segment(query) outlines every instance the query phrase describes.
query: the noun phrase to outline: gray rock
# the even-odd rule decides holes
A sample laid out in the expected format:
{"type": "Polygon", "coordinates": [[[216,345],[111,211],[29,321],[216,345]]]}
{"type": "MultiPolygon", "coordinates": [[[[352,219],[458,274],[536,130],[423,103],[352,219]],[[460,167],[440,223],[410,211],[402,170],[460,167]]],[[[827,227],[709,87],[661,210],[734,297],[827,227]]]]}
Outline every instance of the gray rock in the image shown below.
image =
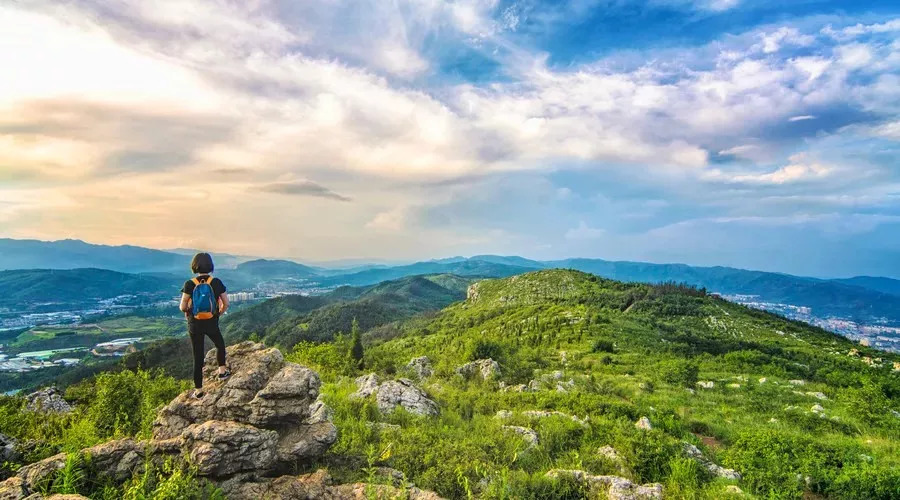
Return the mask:
{"type": "Polygon", "coordinates": [[[499,419],[508,419],[512,417],[512,412],[507,410],[500,410],[496,413],[495,417],[499,419]]]}
{"type": "Polygon", "coordinates": [[[0,465],[4,462],[17,460],[19,455],[17,449],[17,442],[15,439],[0,433],[0,465]]]}
{"type": "Polygon", "coordinates": [[[423,379],[429,377],[433,374],[432,366],[430,360],[427,356],[420,356],[422,357],[413,358],[406,366],[406,368],[415,374],[419,379],[423,379]]]}
{"type": "Polygon", "coordinates": [[[830,399],[823,393],[821,392],[806,392],[805,395],[813,397],[817,399],[826,401],[830,399]]]}
{"type": "Polygon", "coordinates": [[[525,427],[508,425],[504,425],[502,428],[513,432],[520,435],[528,444],[529,448],[537,445],[539,441],[537,433],[533,430],[525,427]]]}
{"type": "Polygon", "coordinates": [[[715,476],[731,480],[741,480],[741,474],[732,469],[726,469],[710,461],[695,445],[688,443],[683,443],[685,454],[690,458],[694,459],[710,473],[715,476]]]}
{"type": "Polygon", "coordinates": [[[99,475],[117,482],[124,482],[143,469],[145,457],[145,443],[136,442],[130,438],[125,438],[97,445],[82,451],[89,457],[91,465],[97,471],[99,475]]]}
{"type": "Polygon", "coordinates": [[[51,413],[67,413],[72,411],[72,407],[64,400],[61,392],[54,386],[28,394],[26,397],[27,402],[26,407],[29,411],[51,413]]]}
{"type": "Polygon", "coordinates": [[[824,407],[819,404],[816,404],[812,406],[811,411],[814,413],[821,413],[825,411],[824,407]]]}
{"type": "Polygon", "coordinates": [[[652,425],[650,421],[646,416],[642,416],[635,424],[635,425],[638,429],[645,430],[650,430],[652,429],[652,425]]]}
{"type": "Polygon", "coordinates": [[[698,381],[697,384],[698,387],[706,389],[711,389],[715,387],[715,383],[712,381],[698,381]]]}
{"type": "Polygon", "coordinates": [[[477,375],[486,380],[500,376],[501,373],[500,368],[498,363],[492,359],[488,358],[489,359],[481,359],[464,364],[456,369],[456,373],[466,378],[471,378],[477,375]]]}
{"type": "MultiPolygon", "coordinates": [[[[333,480],[325,470],[320,470],[314,473],[297,476],[285,476],[253,482],[237,480],[225,482],[220,485],[228,498],[234,500],[283,499],[364,500],[371,498],[402,498],[412,500],[442,500],[437,494],[413,487],[358,483],[339,485],[333,485],[333,480]]],[[[383,472],[391,475],[387,478],[395,482],[397,473],[403,474],[392,469],[380,468],[375,473],[383,472]]]]}
{"type": "Polygon", "coordinates": [[[278,435],[275,431],[261,429],[251,425],[234,422],[210,421],[205,423],[192,425],[183,432],[184,447],[192,464],[196,465],[199,475],[218,477],[223,477],[242,472],[269,470],[275,464],[278,435]]]}
{"type": "Polygon", "coordinates": [[[438,415],[440,411],[437,403],[430,399],[425,392],[414,385],[409,379],[401,379],[394,381],[388,381],[379,385],[376,391],[376,402],[379,409],[382,413],[389,413],[395,410],[398,406],[413,414],[422,415],[438,415]]]}
{"type": "Polygon", "coordinates": [[[661,484],[656,483],[644,485],[636,484],[625,478],[617,476],[599,475],[593,475],[581,470],[569,470],[555,469],[547,472],[547,476],[553,478],[570,477],[588,486],[595,495],[590,498],[599,497],[605,490],[607,497],[611,500],[651,500],[662,499],[663,489],[661,484]]]}
{"type": "Polygon", "coordinates": [[[370,374],[359,377],[355,380],[358,390],[350,396],[354,398],[365,398],[374,394],[381,382],[380,378],[374,373],[370,373],[370,374]]]}
{"type": "Polygon", "coordinates": [[[43,489],[48,486],[54,475],[65,466],[66,458],[66,453],[61,453],[35,463],[22,467],[15,476],[21,481],[22,489],[27,495],[43,489]]]}
{"type": "Polygon", "coordinates": [[[587,421],[579,418],[579,417],[571,415],[558,411],[527,410],[521,413],[526,417],[540,419],[555,416],[566,418],[584,427],[588,427],[587,421]]]}

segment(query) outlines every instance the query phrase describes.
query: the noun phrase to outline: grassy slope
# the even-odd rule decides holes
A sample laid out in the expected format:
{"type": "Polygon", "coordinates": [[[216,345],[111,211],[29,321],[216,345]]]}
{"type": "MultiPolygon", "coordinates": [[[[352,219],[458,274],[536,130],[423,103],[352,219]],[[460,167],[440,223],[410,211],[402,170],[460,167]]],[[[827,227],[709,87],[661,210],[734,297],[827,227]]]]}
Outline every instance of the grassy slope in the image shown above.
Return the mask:
{"type": "Polygon", "coordinates": [[[795,497],[806,491],[837,497],[889,498],[900,486],[900,420],[890,412],[900,409],[900,383],[890,364],[899,357],[862,348],[825,331],[682,289],[623,284],[572,271],[551,270],[479,283],[477,298],[452,305],[432,319],[410,321],[389,340],[366,348],[366,368],[386,374],[399,373],[410,358],[427,354],[434,362],[437,375],[423,384],[444,410],[437,420],[398,415],[379,417],[370,404],[347,398],[355,388],[344,365],[329,366],[328,357],[298,349],[292,359],[317,365],[327,383],[324,393],[335,408],[341,436],[328,463],[352,477],[368,453],[391,448],[390,464],[406,472],[417,484],[460,499],[482,479],[491,482],[480,494],[489,497],[534,497],[563,495],[540,480],[548,468],[583,468],[595,473],[621,473],[636,480],[664,482],[669,497],[724,497],[727,481],[707,478],[681,456],[682,441],[698,444],[710,458],[744,473],[740,487],[764,496],[795,497]],[[453,374],[455,367],[483,353],[501,361],[503,375],[493,382],[464,381],[453,374]],[[513,386],[558,371],[575,385],[569,392],[557,392],[552,381],[547,390],[534,393],[498,392],[498,382],[513,386]],[[536,429],[542,443],[530,451],[516,435],[504,432],[494,414],[501,409],[514,411],[511,423],[536,429]],[[557,410],[590,420],[586,429],[562,417],[533,420],[519,412],[536,409],[557,410]],[[612,444],[626,460],[624,471],[597,454],[597,448],[612,444]],[[373,431],[360,417],[400,424],[400,430],[373,431]],[[857,348],[866,356],[883,358],[878,369],[847,353],[857,348]],[[637,431],[632,423],[646,415],[656,428],[650,432],[637,431]],[[696,389],[695,380],[714,381],[713,389],[696,389]],[[811,411],[815,404],[824,406],[824,418],[811,411]],[[823,392],[825,401],[805,393],[823,392]],[[803,380],[804,386],[792,385],[789,380],[803,380]]]}

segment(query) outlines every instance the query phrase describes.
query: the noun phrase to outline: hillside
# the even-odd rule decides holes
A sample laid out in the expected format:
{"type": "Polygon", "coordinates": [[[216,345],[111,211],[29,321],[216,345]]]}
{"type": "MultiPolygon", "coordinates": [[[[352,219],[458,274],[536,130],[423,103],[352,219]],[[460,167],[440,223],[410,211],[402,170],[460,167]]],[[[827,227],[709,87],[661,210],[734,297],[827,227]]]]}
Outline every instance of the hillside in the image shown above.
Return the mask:
{"type": "Polygon", "coordinates": [[[362,331],[428,311],[438,310],[465,296],[460,286],[461,278],[453,276],[442,276],[431,278],[427,276],[413,276],[366,287],[341,287],[328,294],[316,297],[288,296],[273,299],[238,312],[223,321],[223,333],[228,341],[247,339],[251,334],[271,345],[278,345],[289,348],[301,340],[329,341],[338,333],[349,333],[355,317],[362,331]],[[435,281],[441,281],[456,288],[446,288],[435,281]]]}
{"type": "Polygon", "coordinates": [[[126,294],[142,294],[167,298],[176,296],[183,282],[178,280],[174,275],[146,274],[129,274],[101,269],[84,269],[62,270],[34,269],[26,270],[0,271],[0,305],[5,306],[51,302],[57,305],[76,304],[90,300],[107,299],[126,294]]]}
{"type": "Polygon", "coordinates": [[[318,275],[317,270],[311,267],[285,260],[274,260],[258,259],[239,264],[235,270],[240,273],[263,278],[272,278],[279,277],[286,278],[290,277],[301,278],[310,278],[318,275]]]}
{"type": "Polygon", "coordinates": [[[863,348],[831,333],[740,306],[686,287],[625,284],[573,271],[551,270],[480,282],[469,289],[468,300],[452,305],[431,319],[410,321],[400,337],[366,346],[364,366],[386,380],[400,375],[419,380],[407,361],[427,355],[435,373],[418,382],[440,407],[441,416],[423,420],[395,414],[378,416],[347,397],[357,386],[343,375],[359,374],[325,355],[328,347],[299,346],[292,359],[318,367],[328,383],[322,390],[336,410],[335,423],[343,430],[334,451],[335,465],[372,447],[392,449],[390,464],[406,473],[416,484],[452,498],[465,498],[470,490],[486,498],[580,498],[543,482],[552,468],[623,476],[637,484],[662,483],[667,498],[708,498],[741,497],[735,491],[779,498],[819,495],[824,498],[893,498],[900,487],[897,447],[900,443],[900,383],[896,369],[899,356],[863,348]],[[456,369],[465,363],[486,358],[499,362],[489,379],[459,377],[456,369]],[[380,422],[381,431],[368,430],[355,424],[361,412],[380,422]],[[651,430],[635,428],[644,416],[651,430]]]}
{"type": "MultiPolygon", "coordinates": [[[[900,487],[900,356],[862,347],[823,330],[737,305],[687,286],[626,284],[571,270],[544,270],[503,279],[480,281],[468,287],[465,297],[439,312],[393,322],[393,335],[368,335],[361,361],[355,361],[346,336],[327,342],[302,341],[285,352],[287,360],[318,370],[327,416],[337,429],[336,441],[314,464],[297,465],[279,484],[325,466],[336,483],[408,481],[447,498],[612,498],[827,498],[892,499],[900,487]]],[[[148,410],[174,397],[178,384],[155,375],[123,372],[71,387],[66,397],[86,407],[85,412],[42,423],[7,425],[29,418],[15,398],[0,399],[0,422],[19,442],[44,443],[27,459],[32,462],[63,449],[78,450],[114,435],[141,435],[143,424],[157,417],[148,410]],[[98,421],[105,430],[92,437],[74,431],[98,421]],[[141,399],[120,409],[116,400],[134,393],[141,399]]],[[[409,307],[447,298],[433,281],[461,282],[449,277],[420,277],[361,289],[341,288],[338,301],[319,307],[303,298],[262,303],[253,321],[293,309],[342,317],[341,308],[354,312],[371,310],[376,319],[383,309],[359,309],[362,303],[405,300],[409,307]]],[[[247,485],[220,483],[237,492],[247,485]]],[[[166,351],[146,354],[170,360],[166,351]]]]}

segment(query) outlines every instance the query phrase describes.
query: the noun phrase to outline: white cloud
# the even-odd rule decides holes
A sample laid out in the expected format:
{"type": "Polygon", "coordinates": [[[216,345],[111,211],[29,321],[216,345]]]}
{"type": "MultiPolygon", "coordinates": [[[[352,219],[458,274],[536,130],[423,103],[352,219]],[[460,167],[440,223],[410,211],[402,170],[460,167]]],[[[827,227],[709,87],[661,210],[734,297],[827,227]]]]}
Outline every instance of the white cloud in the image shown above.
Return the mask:
{"type": "Polygon", "coordinates": [[[565,234],[565,238],[569,240],[588,241],[601,239],[606,235],[606,231],[604,229],[591,227],[587,225],[584,221],[581,221],[577,227],[569,229],[565,234]]]}
{"type": "Polygon", "coordinates": [[[788,119],[789,122],[793,122],[804,121],[812,120],[816,118],[814,115],[796,115],[798,116],[793,116],[789,118],[788,119]]]}

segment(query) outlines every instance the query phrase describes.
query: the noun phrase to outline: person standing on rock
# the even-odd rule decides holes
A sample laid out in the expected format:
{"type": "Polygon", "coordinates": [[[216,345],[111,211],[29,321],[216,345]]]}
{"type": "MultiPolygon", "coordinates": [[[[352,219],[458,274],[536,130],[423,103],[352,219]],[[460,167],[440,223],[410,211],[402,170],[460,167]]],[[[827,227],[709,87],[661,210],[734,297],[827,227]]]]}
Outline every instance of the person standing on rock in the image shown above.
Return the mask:
{"type": "Polygon", "coordinates": [[[205,395],[202,389],[203,379],[203,368],[205,353],[205,337],[209,337],[215,345],[217,351],[218,377],[222,381],[231,375],[226,365],[226,348],[219,326],[219,316],[227,311],[229,303],[225,285],[222,280],[211,275],[214,269],[212,257],[207,253],[198,253],[192,258],[191,269],[196,276],[184,283],[179,309],[186,315],[193,353],[193,373],[195,388],[193,396],[199,399],[205,395]]]}

